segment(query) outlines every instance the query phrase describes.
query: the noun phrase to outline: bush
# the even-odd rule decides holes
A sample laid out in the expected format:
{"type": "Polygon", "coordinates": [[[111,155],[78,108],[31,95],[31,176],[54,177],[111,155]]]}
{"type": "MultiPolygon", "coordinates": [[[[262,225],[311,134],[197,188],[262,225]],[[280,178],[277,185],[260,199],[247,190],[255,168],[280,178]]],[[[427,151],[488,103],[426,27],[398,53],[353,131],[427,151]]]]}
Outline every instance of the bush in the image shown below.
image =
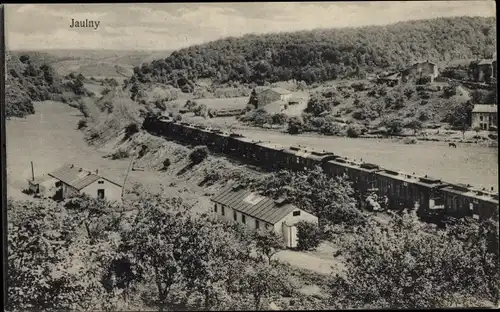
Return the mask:
{"type": "Polygon", "coordinates": [[[304,123],[301,118],[295,117],[293,117],[289,119],[288,124],[287,132],[291,134],[298,134],[302,132],[304,127],[304,123]]]}
{"type": "Polygon", "coordinates": [[[132,123],[125,127],[125,138],[127,139],[131,137],[134,134],[138,132],[139,132],[139,127],[136,123],[132,123]]]}
{"type": "Polygon", "coordinates": [[[416,144],[417,142],[418,141],[414,138],[405,138],[404,140],[404,144],[416,144]]]}
{"type": "Polygon", "coordinates": [[[209,152],[207,147],[205,146],[196,146],[193,150],[189,155],[190,160],[192,164],[198,164],[200,163],[208,157],[209,152]]]}
{"type": "Polygon", "coordinates": [[[301,221],[296,224],[297,230],[297,250],[312,250],[316,249],[319,245],[321,241],[321,234],[317,224],[311,222],[301,221]]]}
{"type": "Polygon", "coordinates": [[[272,123],[275,124],[282,125],[286,124],[288,120],[288,116],[286,114],[280,113],[276,113],[278,114],[273,114],[271,118],[272,119],[272,123]]]}
{"type": "Polygon", "coordinates": [[[394,120],[389,121],[387,125],[386,126],[390,135],[394,135],[399,134],[403,131],[403,123],[401,120],[397,119],[392,119],[394,120]]]}
{"type": "Polygon", "coordinates": [[[346,132],[347,136],[351,138],[355,138],[359,137],[362,133],[362,130],[360,126],[358,125],[349,125],[346,132]]]}
{"type": "Polygon", "coordinates": [[[84,119],[80,119],[78,122],[78,129],[81,129],[87,127],[87,121],[84,119]]]}
{"type": "Polygon", "coordinates": [[[130,155],[128,151],[121,149],[119,149],[119,150],[112,154],[111,157],[114,160],[128,158],[130,155]]]}
{"type": "Polygon", "coordinates": [[[163,170],[164,170],[168,169],[171,164],[171,162],[169,158],[166,158],[163,162],[163,170]]]}

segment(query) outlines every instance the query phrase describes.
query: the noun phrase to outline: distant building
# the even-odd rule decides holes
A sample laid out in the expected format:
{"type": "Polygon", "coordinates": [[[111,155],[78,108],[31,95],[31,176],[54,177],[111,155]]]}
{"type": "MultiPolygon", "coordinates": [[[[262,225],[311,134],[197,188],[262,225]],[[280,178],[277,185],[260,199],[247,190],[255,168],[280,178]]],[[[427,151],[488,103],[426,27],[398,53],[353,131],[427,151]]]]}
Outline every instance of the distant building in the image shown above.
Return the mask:
{"type": "Polygon", "coordinates": [[[493,77],[496,77],[496,60],[492,59],[484,59],[479,62],[478,62],[476,66],[472,65],[473,69],[472,72],[473,76],[473,80],[477,81],[478,82],[490,82],[493,77]]]}
{"type": "Polygon", "coordinates": [[[301,221],[306,221],[318,223],[317,217],[282,200],[274,200],[271,198],[260,195],[242,187],[241,185],[235,184],[225,187],[220,193],[214,196],[211,200],[214,204],[214,212],[219,219],[228,221],[232,220],[244,224],[249,228],[254,230],[263,229],[273,230],[282,236],[287,247],[296,247],[297,243],[297,231],[295,224],[301,221]]]}
{"type": "Polygon", "coordinates": [[[293,94],[288,90],[281,88],[271,88],[262,91],[257,95],[258,101],[258,107],[261,107],[273,102],[277,101],[281,101],[288,102],[293,94]]]}
{"type": "Polygon", "coordinates": [[[28,188],[31,193],[42,197],[49,196],[53,195],[48,192],[52,189],[55,188],[55,184],[57,181],[56,179],[48,175],[44,175],[42,176],[36,177],[32,179],[28,179],[28,188]]]}
{"type": "Polygon", "coordinates": [[[429,79],[431,83],[438,77],[439,73],[437,64],[433,63],[429,61],[419,62],[414,64],[403,72],[403,76],[407,79],[411,78],[417,80],[417,81],[425,79],[429,79]]]}
{"type": "Polygon", "coordinates": [[[474,128],[478,127],[484,130],[490,130],[490,127],[494,126],[497,127],[497,104],[475,104],[472,113],[472,127],[474,128]]]}
{"type": "Polygon", "coordinates": [[[48,174],[48,175],[57,181],[56,184],[57,189],[56,196],[61,199],[72,198],[80,193],[84,193],[92,197],[104,199],[111,201],[121,202],[122,186],[108,179],[98,175],[96,170],[95,173],[76,166],[70,163],[55,171],[48,174]]]}
{"type": "Polygon", "coordinates": [[[384,76],[377,77],[377,82],[380,83],[384,83],[388,85],[389,86],[394,86],[400,83],[401,79],[402,79],[401,74],[402,73],[396,72],[398,73],[393,73],[382,75],[384,76]]]}

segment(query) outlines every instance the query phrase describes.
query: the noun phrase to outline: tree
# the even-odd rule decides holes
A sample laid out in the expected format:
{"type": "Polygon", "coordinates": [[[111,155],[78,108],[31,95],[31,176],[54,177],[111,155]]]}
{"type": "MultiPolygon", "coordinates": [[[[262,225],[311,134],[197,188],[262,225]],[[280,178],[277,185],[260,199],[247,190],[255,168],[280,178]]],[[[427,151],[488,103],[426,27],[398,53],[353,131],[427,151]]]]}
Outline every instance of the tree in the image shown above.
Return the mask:
{"type": "Polygon", "coordinates": [[[395,135],[400,134],[403,130],[403,124],[401,120],[399,119],[393,119],[389,121],[389,122],[386,126],[390,135],[395,135]]]}
{"type": "Polygon", "coordinates": [[[465,133],[470,127],[469,117],[473,106],[469,100],[468,102],[462,103],[452,104],[451,107],[446,114],[445,120],[453,126],[460,128],[462,132],[464,139],[465,137],[465,133]]]}
{"type": "Polygon", "coordinates": [[[482,131],[481,127],[476,126],[473,130],[476,132],[476,136],[478,136],[480,131],[482,131]]]}
{"type": "Polygon", "coordinates": [[[346,257],[348,272],[345,278],[335,277],[332,284],[332,297],[348,306],[380,308],[433,307],[449,307],[457,305],[480,305],[478,300],[485,299],[486,276],[475,252],[471,252],[465,244],[448,236],[445,231],[432,229],[419,222],[416,216],[406,214],[402,216],[394,216],[389,225],[384,227],[373,224],[363,229],[357,238],[345,243],[343,249],[347,251],[346,257]]]}
{"type": "Polygon", "coordinates": [[[411,119],[406,125],[406,126],[414,131],[414,136],[416,136],[417,132],[423,128],[423,126],[420,120],[415,119],[411,119]]]}
{"type": "Polygon", "coordinates": [[[297,248],[300,250],[312,250],[316,249],[319,245],[321,241],[321,233],[316,223],[301,221],[296,224],[297,230],[297,248]]]}
{"type": "Polygon", "coordinates": [[[208,148],[205,146],[196,146],[189,155],[189,156],[191,163],[195,165],[200,163],[205,159],[208,157],[209,151],[208,153],[208,148]]]}
{"type": "Polygon", "coordinates": [[[286,124],[287,120],[288,120],[288,116],[286,114],[282,113],[276,113],[278,114],[273,114],[271,118],[272,118],[272,123],[275,124],[282,125],[286,124]]]}
{"type": "Polygon", "coordinates": [[[270,265],[273,256],[281,250],[286,249],[284,244],[282,236],[281,238],[275,231],[265,229],[265,230],[256,231],[254,234],[254,238],[257,252],[263,257],[267,257],[267,261],[270,265]]]}
{"type": "Polygon", "coordinates": [[[166,304],[172,300],[171,295],[175,286],[185,282],[181,267],[182,263],[180,245],[188,219],[188,207],[184,205],[180,199],[176,198],[165,200],[157,196],[140,202],[141,207],[132,222],[131,227],[123,232],[122,258],[124,263],[130,263],[133,267],[128,272],[138,272],[134,275],[129,274],[127,283],[151,279],[156,286],[158,302],[160,312],[164,310],[166,304]]]}
{"type": "Polygon", "coordinates": [[[258,106],[258,98],[257,93],[255,89],[253,89],[250,96],[248,104],[251,105],[253,105],[254,108],[257,108],[258,106]]]}
{"type": "Polygon", "coordinates": [[[293,116],[295,117],[291,117],[288,121],[288,130],[287,128],[288,133],[293,134],[297,134],[302,132],[304,124],[301,118],[297,117],[293,116]]]}
{"type": "Polygon", "coordinates": [[[365,218],[361,212],[356,207],[356,202],[351,184],[343,177],[332,177],[325,174],[319,166],[313,170],[301,172],[295,172],[284,170],[275,173],[256,184],[255,187],[265,195],[275,198],[283,198],[291,202],[295,203],[298,207],[315,215],[319,218],[320,226],[327,224],[344,223],[355,225],[364,223],[365,218]]]}

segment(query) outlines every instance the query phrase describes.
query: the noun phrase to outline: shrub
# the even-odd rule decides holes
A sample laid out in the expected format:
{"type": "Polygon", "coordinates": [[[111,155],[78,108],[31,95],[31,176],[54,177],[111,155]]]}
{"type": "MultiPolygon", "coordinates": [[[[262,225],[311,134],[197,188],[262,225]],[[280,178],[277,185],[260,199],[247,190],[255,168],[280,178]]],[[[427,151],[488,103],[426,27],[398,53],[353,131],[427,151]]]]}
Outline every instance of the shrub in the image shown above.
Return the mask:
{"type": "Polygon", "coordinates": [[[356,125],[349,125],[346,133],[348,137],[352,138],[356,138],[360,136],[361,134],[361,130],[360,126],[356,125]]]}
{"type": "Polygon", "coordinates": [[[276,113],[278,114],[273,114],[271,118],[273,124],[284,125],[288,121],[288,117],[286,114],[280,113],[276,113]]]}
{"type": "Polygon", "coordinates": [[[403,129],[403,123],[401,120],[397,119],[392,119],[394,120],[389,121],[386,126],[390,135],[395,135],[401,133],[403,129]]]}
{"type": "Polygon", "coordinates": [[[404,144],[415,144],[417,143],[417,139],[413,138],[405,138],[404,140],[404,144]]]}
{"type": "Polygon", "coordinates": [[[114,160],[126,158],[128,158],[130,155],[128,151],[121,149],[119,149],[119,150],[112,154],[111,157],[114,160]]]}
{"type": "Polygon", "coordinates": [[[164,170],[168,169],[171,164],[171,162],[169,158],[167,158],[163,161],[162,165],[163,163],[163,170],[164,170]]]}
{"type": "Polygon", "coordinates": [[[127,139],[131,137],[134,134],[138,132],[139,132],[139,127],[136,123],[132,123],[125,127],[125,138],[127,139]]]}
{"type": "Polygon", "coordinates": [[[312,250],[316,249],[319,245],[321,241],[321,235],[320,231],[318,227],[315,223],[303,221],[301,221],[296,224],[297,230],[297,249],[302,250],[312,250]]]}
{"type": "Polygon", "coordinates": [[[205,146],[196,146],[193,150],[189,155],[190,160],[192,164],[198,164],[208,157],[209,152],[207,147],[205,146]]]}
{"type": "Polygon", "coordinates": [[[87,127],[87,121],[84,119],[80,119],[78,122],[78,129],[81,129],[87,127]]]}
{"type": "Polygon", "coordinates": [[[304,127],[304,123],[301,118],[295,117],[293,117],[289,119],[288,124],[287,132],[291,134],[297,134],[302,132],[304,127]]]}

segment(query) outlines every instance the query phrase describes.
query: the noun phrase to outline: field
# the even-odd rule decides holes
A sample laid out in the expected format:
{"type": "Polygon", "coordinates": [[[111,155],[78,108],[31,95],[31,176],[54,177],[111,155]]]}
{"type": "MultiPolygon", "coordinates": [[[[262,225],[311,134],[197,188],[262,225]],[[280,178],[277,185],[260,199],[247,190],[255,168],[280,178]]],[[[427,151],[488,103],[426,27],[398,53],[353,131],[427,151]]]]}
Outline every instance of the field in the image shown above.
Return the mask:
{"type": "Polygon", "coordinates": [[[233,98],[208,98],[194,99],[199,104],[205,104],[208,108],[217,109],[215,110],[224,109],[241,109],[245,108],[248,103],[249,97],[235,97],[233,98]]]}

